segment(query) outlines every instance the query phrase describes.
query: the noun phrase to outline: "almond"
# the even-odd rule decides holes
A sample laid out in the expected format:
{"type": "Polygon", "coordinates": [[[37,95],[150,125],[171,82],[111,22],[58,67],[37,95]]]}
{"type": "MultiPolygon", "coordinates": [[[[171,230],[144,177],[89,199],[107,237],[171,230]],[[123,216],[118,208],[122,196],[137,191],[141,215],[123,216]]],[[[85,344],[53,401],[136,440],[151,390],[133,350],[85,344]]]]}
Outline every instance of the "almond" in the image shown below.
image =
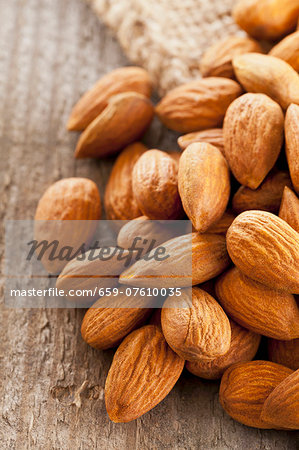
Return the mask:
{"type": "Polygon", "coordinates": [[[200,131],[189,133],[178,138],[178,144],[182,150],[185,150],[190,144],[198,142],[205,142],[210,144],[216,147],[220,150],[223,155],[224,153],[223,131],[222,128],[214,128],[211,129],[200,131]]]}
{"type": "Polygon", "coordinates": [[[234,78],[234,72],[232,64],[232,59],[238,55],[251,52],[262,52],[260,45],[255,41],[247,37],[234,36],[230,36],[218,41],[207,49],[202,58],[200,64],[200,70],[203,77],[211,77],[209,76],[219,77],[234,78]]]}
{"type": "Polygon", "coordinates": [[[134,329],[144,323],[150,314],[153,303],[153,299],[148,296],[142,296],[137,293],[136,295],[129,297],[124,293],[119,293],[117,297],[111,296],[105,296],[96,301],[91,308],[89,308],[84,317],[81,328],[82,337],[86,343],[95,348],[100,349],[106,349],[117,346],[120,341],[134,329]]]}
{"type": "MultiPolygon", "coordinates": [[[[96,221],[101,218],[101,201],[98,189],[94,182],[85,178],[67,178],[56,182],[49,187],[41,198],[38,204],[35,215],[35,239],[40,242],[45,240],[51,243],[55,240],[59,242],[57,251],[69,245],[75,253],[83,243],[88,246],[93,236],[97,226],[96,221]],[[73,220],[78,220],[76,226],[74,226],[73,220]]],[[[68,260],[60,258],[52,260],[51,255],[53,247],[49,247],[42,258],[42,262],[46,269],[51,273],[57,273],[67,264],[68,260]]]]}
{"type": "MultiPolygon", "coordinates": [[[[169,240],[163,244],[164,254],[169,257],[164,261],[152,259],[148,260],[142,259],[138,261],[120,275],[120,283],[129,285],[145,287],[189,287],[206,281],[213,278],[223,272],[228,266],[230,262],[226,250],[225,237],[219,234],[209,234],[201,235],[197,233],[192,233],[169,240]]],[[[157,251],[154,249],[147,255],[152,256],[157,251]]]]}
{"type": "Polygon", "coordinates": [[[197,361],[187,362],[186,365],[187,370],[196,376],[207,379],[217,379],[221,377],[227,368],[236,363],[249,361],[253,359],[258,349],[260,343],[261,337],[260,335],[252,332],[240,326],[230,319],[231,333],[231,342],[229,350],[223,355],[211,360],[207,360],[201,359],[197,361]]]}
{"type": "Polygon", "coordinates": [[[83,95],[73,109],[70,116],[67,126],[67,130],[84,130],[107,106],[111,97],[117,94],[128,92],[135,92],[150,98],[151,92],[151,82],[148,74],[143,68],[131,66],[118,68],[102,77],[92,88],[83,95]]]}
{"type": "Polygon", "coordinates": [[[293,372],[291,370],[283,366],[267,361],[253,361],[249,362],[236,364],[228,368],[223,375],[220,386],[219,399],[222,407],[233,419],[245,425],[263,429],[275,428],[272,424],[260,417],[264,403],[273,390],[286,378],[293,372]]]}
{"type": "Polygon", "coordinates": [[[283,109],[287,109],[291,103],[299,104],[299,77],[296,71],[286,62],[280,59],[270,55],[264,55],[256,53],[249,53],[233,58],[233,65],[235,72],[237,78],[247,92],[262,93],[267,95],[280,104],[283,109]]]}
{"type": "Polygon", "coordinates": [[[299,369],[299,339],[288,340],[290,341],[282,340],[268,339],[268,354],[269,360],[274,362],[285,366],[291,368],[289,369],[295,370],[299,369]]]}
{"type": "Polygon", "coordinates": [[[299,31],[293,33],[285,38],[271,49],[269,53],[271,55],[279,58],[285,61],[293,67],[297,73],[299,70],[299,31]]]}
{"type": "Polygon", "coordinates": [[[133,170],[133,192],[138,206],[144,215],[152,219],[175,219],[181,216],[182,212],[182,208],[178,190],[178,166],[174,159],[166,153],[156,149],[148,151],[141,156],[136,163],[133,170]]]}
{"type": "Polygon", "coordinates": [[[106,408],[110,419],[114,422],[129,422],[139,417],[155,407],[158,403],[162,401],[172,389],[180,376],[184,366],[184,360],[171,350],[167,344],[161,332],[156,326],[148,325],[132,333],[124,340],[115,353],[107,378],[105,386],[105,398],[106,408]]]}
{"type": "Polygon", "coordinates": [[[299,310],[297,304],[293,295],[273,290],[247,277],[243,274],[235,267],[226,272],[216,283],[216,296],[223,308],[230,317],[242,326],[254,332],[277,339],[290,340],[299,337],[299,310]]]}
{"type": "Polygon", "coordinates": [[[264,403],[261,414],[261,420],[269,422],[280,428],[295,429],[299,429],[299,369],[284,379],[281,382],[270,394],[264,403]]]}
{"type": "Polygon", "coordinates": [[[187,133],[221,126],[226,111],[230,103],[241,94],[241,89],[238,83],[232,80],[222,78],[213,77],[191,82],[178,87],[170,91],[160,102],[156,108],[156,113],[164,125],[169,128],[178,132],[187,133]]]}
{"type": "Polygon", "coordinates": [[[291,32],[295,28],[299,14],[299,0],[239,0],[233,10],[233,17],[236,23],[251,36],[258,39],[272,40],[276,40],[291,32]]]}
{"type": "Polygon", "coordinates": [[[234,176],[240,183],[255,190],[262,182],[275,163],[279,155],[282,146],[283,138],[284,117],[280,106],[264,94],[245,94],[233,102],[228,109],[226,114],[223,128],[225,156],[232,171],[234,176]]]}
{"type": "Polygon", "coordinates": [[[279,213],[279,217],[288,223],[292,228],[299,233],[299,199],[293,191],[286,186],[284,191],[280,208],[279,213]]]}
{"type": "Polygon", "coordinates": [[[231,337],[231,330],[228,318],[221,307],[213,297],[201,289],[197,288],[182,290],[181,296],[177,297],[168,297],[163,306],[161,316],[162,329],[166,340],[170,347],[181,357],[189,361],[196,361],[200,359],[211,359],[223,355],[229,350],[231,337]]]}
{"type": "Polygon", "coordinates": [[[260,211],[247,211],[239,215],[232,224],[227,233],[227,246],[229,254],[236,266],[249,277],[266,285],[274,289],[278,289],[293,293],[299,293],[299,234],[284,221],[271,213],[260,211]]]}
{"type": "Polygon", "coordinates": [[[116,95],[110,98],[107,106],[87,127],[81,135],[78,141],[75,153],[75,158],[98,157],[103,157],[114,153],[120,150],[129,144],[139,139],[144,133],[150,124],[154,114],[154,109],[149,99],[143,95],[133,92],[128,92],[116,95]]]}
{"type": "Polygon", "coordinates": [[[291,187],[291,182],[288,172],[273,170],[269,174],[258,188],[254,190],[242,185],[235,194],[232,201],[233,210],[238,214],[247,210],[262,210],[274,213],[278,213],[285,186],[291,187]]]}
{"type": "Polygon", "coordinates": [[[288,109],[286,115],[285,125],[286,147],[286,153],[291,177],[294,188],[299,195],[299,124],[299,105],[292,104],[288,109]]]}
{"type": "Polygon", "coordinates": [[[222,234],[226,235],[228,229],[236,217],[232,212],[226,211],[220,219],[207,230],[208,233],[217,234],[222,234]]]}
{"type": "Polygon", "coordinates": [[[184,152],[181,157],[179,165],[178,183],[180,196],[182,200],[183,207],[187,215],[191,221],[195,229],[200,232],[204,232],[222,217],[226,209],[230,194],[230,178],[228,166],[225,159],[219,150],[215,147],[206,143],[193,143],[184,152]]]}
{"type": "Polygon", "coordinates": [[[126,147],[117,158],[112,169],[106,188],[104,201],[107,218],[110,220],[128,220],[133,219],[141,215],[139,208],[133,194],[132,185],[132,174],[134,165],[138,159],[147,149],[142,143],[137,142],[126,147]]]}

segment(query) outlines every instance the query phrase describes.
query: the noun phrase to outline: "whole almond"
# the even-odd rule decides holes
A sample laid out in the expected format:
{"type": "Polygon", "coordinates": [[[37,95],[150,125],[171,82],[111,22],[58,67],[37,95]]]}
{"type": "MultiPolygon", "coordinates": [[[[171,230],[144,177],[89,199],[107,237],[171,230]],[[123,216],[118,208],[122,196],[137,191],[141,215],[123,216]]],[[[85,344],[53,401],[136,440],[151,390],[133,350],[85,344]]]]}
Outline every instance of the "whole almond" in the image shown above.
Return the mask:
{"type": "Polygon", "coordinates": [[[239,0],[233,10],[233,17],[236,23],[251,36],[258,39],[272,40],[276,40],[291,32],[295,28],[299,14],[299,4],[298,0],[239,0]]]}
{"type": "Polygon", "coordinates": [[[215,128],[211,129],[200,131],[189,133],[178,138],[178,144],[183,151],[191,144],[198,142],[205,142],[210,144],[216,147],[220,150],[223,155],[224,153],[223,131],[222,128],[215,128]]]}
{"type": "Polygon", "coordinates": [[[144,323],[149,316],[153,305],[153,299],[148,296],[142,296],[137,293],[136,295],[129,297],[124,293],[119,293],[117,297],[111,296],[105,296],[96,301],[91,308],[89,308],[84,317],[81,328],[82,337],[86,343],[95,348],[100,349],[106,349],[117,346],[120,341],[134,329],[144,323]]]}
{"type": "Polygon", "coordinates": [[[114,422],[129,422],[141,416],[153,408],[167,396],[174,386],[180,376],[184,366],[184,360],[179,357],[168,345],[158,327],[152,325],[148,325],[133,332],[124,340],[115,353],[106,381],[105,388],[105,398],[106,408],[110,419],[114,422]]]}
{"type": "Polygon", "coordinates": [[[179,166],[178,183],[179,191],[184,210],[191,221],[195,229],[200,232],[204,232],[222,217],[226,209],[230,194],[230,177],[227,162],[219,150],[215,147],[206,143],[193,143],[185,150],[180,159],[179,166]]]}
{"type": "Polygon", "coordinates": [[[228,318],[221,307],[213,297],[201,289],[196,288],[182,290],[182,294],[178,297],[168,297],[163,306],[161,316],[162,329],[166,340],[170,347],[181,357],[189,361],[196,361],[200,359],[211,359],[226,354],[230,347],[231,335],[230,324],[228,318]]]}
{"type": "Polygon", "coordinates": [[[286,115],[285,126],[286,148],[286,153],[291,177],[294,188],[299,195],[299,105],[292,104],[288,109],[286,115]]]}
{"type": "Polygon", "coordinates": [[[232,59],[238,55],[251,52],[262,52],[260,45],[254,40],[247,37],[234,36],[230,36],[216,42],[206,50],[200,62],[200,70],[203,77],[211,77],[209,76],[219,77],[234,78],[234,72],[232,64],[232,59]]]}
{"type": "Polygon", "coordinates": [[[182,212],[182,207],[178,189],[178,164],[173,158],[163,151],[153,149],[146,152],[139,158],[134,167],[132,179],[133,191],[136,202],[142,213],[151,219],[175,219],[181,216],[182,212]]]}
{"type": "Polygon", "coordinates": [[[67,130],[84,130],[106,107],[111,97],[117,94],[128,92],[136,92],[150,98],[151,92],[151,83],[149,75],[145,70],[139,67],[129,66],[131,67],[123,67],[116,69],[105,75],[88,91],[83,95],[74,107],[70,115],[67,126],[67,130]]]}
{"type": "Polygon", "coordinates": [[[128,92],[116,95],[110,98],[107,106],[87,127],[81,135],[76,146],[75,155],[76,158],[101,157],[112,154],[120,150],[129,144],[139,139],[144,133],[150,124],[154,114],[154,109],[149,99],[143,95],[135,92],[128,92]]]}
{"type": "Polygon", "coordinates": [[[264,403],[261,414],[261,420],[270,422],[277,427],[298,430],[299,428],[299,369],[281,381],[281,382],[270,394],[264,403]]]}
{"type": "Polygon", "coordinates": [[[104,200],[106,215],[109,220],[131,220],[141,215],[141,212],[134,197],[132,187],[132,174],[134,165],[138,159],[147,149],[142,143],[137,142],[126,147],[121,153],[116,160],[113,167],[106,187],[104,200]]]}
{"type": "Polygon", "coordinates": [[[221,377],[227,368],[236,363],[249,361],[253,359],[259,347],[261,336],[240,326],[230,319],[231,333],[231,342],[229,350],[223,355],[211,360],[200,359],[200,360],[191,362],[187,361],[186,366],[187,370],[193,374],[199,377],[212,380],[221,378],[221,377]]]}
{"type": "Polygon", "coordinates": [[[242,326],[254,332],[277,339],[286,340],[294,339],[299,337],[299,311],[294,295],[281,292],[268,288],[260,283],[252,280],[244,275],[236,267],[231,269],[223,275],[216,281],[216,297],[228,315],[234,320],[242,326]]]}
{"type": "Polygon", "coordinates": [[[235,177],[241,184],[249,187],[254,190],[260,185],[277,160],[282,146],[283,138],[284,116],[282,111],[279,105],[264,94],[245,94],[233,102],[228,109],[225,118],[223,127],[225,156],[232,171],[235,177]]]}
{"type": "Polygon", "coordinates": [[[279,58],[285,61],[293,67],[297,73],[299,70],[299,31],[293,33],[285,38],[271,49],[269,53],[271,55],[279,58]]]}
{"type": "Polygon", "coordinates": [[[264,403],[273,390],[286,378],[292,373],[291,369],[285,367],[268,361],[252,361],[245,363],[238,363],[228,368],[223,375],[220,386],[219,399],[222,407],[233,419],[245,425],[263,429],[275,428],[272,423],[261,419],[261,414],[264,403]]]}
{"type": "Polygon", "coordinates": [[[295,193],[290,189],[286,185],[284,191],[280,208],[279,213],[279,217],[287,222],[292,228],[299,233],[299,200],[295,193]]]}
{"type": "Polygon", "coordinates": [[[258,188],[254,190],[244,186],[240,187],[233,197],[232,202],[233,210],[238,214],[247,210],[262,210],[274,213],[278,213],[285,186],[291,187],[291,182],[288,172],[273,170],[269,174],[258,188]]]}
{"type": "Polygon", "coordinates": [[[234,221],[227,232],[227,248],[230,256],[237,267],[249,277],[266,285],[273,289],[278,289],[293,293],[299,293],[299,234],[283,220],[270,213],[262,211],[249,211],[241,213],[234,221]]]}
{"type": "Polygon", "coordinates": [[[235,72],[237,78],[247,92],[262,93],[267,95],[280,104],[283,109],[287,109],[291,103],[299,104],[299,76],[295,70],[286,62],[280,59],[270,55],[264,55],[256,53],[250,53],[238,56],[233,59],[233,65],[235,72]]]}
{"type": "Polygon", "coordinates": [[[268,354],[269,360],[285,366],[291,368],[289,369],[295,370],[299,369],[299,337],[298,339],[288,340],[290,341],[282,340],[268,339],[268,354]]]}
{"type": "MultiPolygon", "coordinates": [[[[120,283],[129,285],[145,287],[188,287],[202,283],[220,274],[227,268],[230,263],[226,249],[225,237],[219,234],[205,234],[191,233],[183,236],[180,236],[163,243],[163,249],[165,249],[165,255],[169,257],[165,260],[150,259],[150,260],[141,259],[123,272],[120,277],[120,283]]],[[[152,256],[157,249],[153,249],[148,255],[152,256]]]]}
{"type": "Polygon", "coordinates": [[[216,234],[222,234],[226,235],[228,229],[236,217],[232,212],[226,211],[218,221],[208,228],[207,232],[209,233],[216,234]]]}
{"type": "Polygon", "coordinates": [[[232,80],[218,77],[213,77],[190,82],[169,91],[156,107],[156,113],[164,125],[173,130],[185,133],[221,126],[226,111],[230,103],[241,94],[241,89],[238,83],[232,80]]]}

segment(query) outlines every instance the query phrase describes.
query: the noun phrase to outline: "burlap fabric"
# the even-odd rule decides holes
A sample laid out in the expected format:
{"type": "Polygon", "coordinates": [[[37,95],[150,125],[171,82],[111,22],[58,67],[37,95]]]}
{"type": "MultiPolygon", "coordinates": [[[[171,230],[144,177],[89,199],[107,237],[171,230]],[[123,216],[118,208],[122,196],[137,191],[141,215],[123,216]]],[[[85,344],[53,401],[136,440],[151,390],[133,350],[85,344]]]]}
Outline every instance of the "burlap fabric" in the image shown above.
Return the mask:
{"type": "Polygon", "coordinates": [[[132,62],[142,66],[149,71],[159,93],[162,94],[175,86],[196,78],[200,77],[199,66],[199,61],[203,52],[209,45],[217,40],[230,34],[241,33],[231,17],[231,9],[237,0],[86,0],[96,12],[100,19],[113,30],[128,57],[132,62]]]}

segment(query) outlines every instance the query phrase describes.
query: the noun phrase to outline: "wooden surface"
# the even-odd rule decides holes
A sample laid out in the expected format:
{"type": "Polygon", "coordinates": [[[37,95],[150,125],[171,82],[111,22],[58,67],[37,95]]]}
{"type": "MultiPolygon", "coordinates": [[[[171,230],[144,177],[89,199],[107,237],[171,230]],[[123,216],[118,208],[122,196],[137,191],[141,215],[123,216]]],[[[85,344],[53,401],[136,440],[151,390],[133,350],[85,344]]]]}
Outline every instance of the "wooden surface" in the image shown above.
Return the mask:
{"type": "MultiPolygon", "coordinates": [[[[9,309],[1,304],[0,378],[1,385],[0,447],[6,449],[236,449],[295,449],[295,433],[252,430],[231,420],[222,410],[218,401],[218,383],[203,381],[186,373],[168,397],[152,411],[133,423],[123,425],[111,423],[106,415],[103,397],[103,388],[113,351],[102,352],[91,349],[80,338],[80,325],[84,310],[25,310],[9,309]]],[[[1,139],[0,177],[1,191],[0,210],[1,220],[33,218],[37,201],[48,185],[61,178],[72,176],[86,176],[97,182],[102,194],[113,161],[74,161],[73,152],[77,136],[65,132],[65,124],[71,107],[78,98],[99,76],[113,68],[128,63],[117,43],[106,29],[98,23],[91,11],[81,0],[0,0],[1,14],[0,39],[0,117],[1,139]]],[[[163,132],[157,122],[147,137],[148,145],[164,148],[174,148],[175,136],[163,132]]]]}

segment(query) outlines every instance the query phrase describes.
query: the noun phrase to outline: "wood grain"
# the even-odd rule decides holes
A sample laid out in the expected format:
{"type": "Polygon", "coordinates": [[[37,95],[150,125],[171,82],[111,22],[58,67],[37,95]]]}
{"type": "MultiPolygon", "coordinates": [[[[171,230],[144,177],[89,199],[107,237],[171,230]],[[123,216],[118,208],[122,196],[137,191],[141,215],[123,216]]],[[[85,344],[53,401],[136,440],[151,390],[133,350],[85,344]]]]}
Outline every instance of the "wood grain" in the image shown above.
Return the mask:
{"type": "MultiPolygon", "coordinates": [[[[1,388],[0,442],[3,449],[199,449],[295,449],[295,437],[294,433],[253,430],[231,420],[222,410],[218,401],[218,383],[203,381],[186,373],[168,397],[152,411],[137,421],[124,425],[111,423],[105,411],[103,392],[104,381],[114,352],[93,350],[84,343],[80,335],[80,324],[85,311],[54,309],[7,309],[2,300],[1,309],[0,377],[1,388]]],[[[92,160],[74,161],[73,156],[77,135],[66,133],[65,124],[72,105],[85,90],[104,73],[114,68],[128,63],[117,43],[108,31],[100,25],[90,9],[81,0],[0,0],[1,16],[0,39],[0,179],[1,257],[3,270],[3,220],[8,219],[29,219],[33,217],[38,198],[51,183],[63,177],[74,176],[86,176],[97,182],[102,194],[113,160],[98,161],[92,160]]],[[[156,121],[146,139],[147,145],[164,149],[175,149],[175,135],[164,131],[156,121]]],[[[2,277],[1,286],[2,295],[4,281],[2,277]]]]}

